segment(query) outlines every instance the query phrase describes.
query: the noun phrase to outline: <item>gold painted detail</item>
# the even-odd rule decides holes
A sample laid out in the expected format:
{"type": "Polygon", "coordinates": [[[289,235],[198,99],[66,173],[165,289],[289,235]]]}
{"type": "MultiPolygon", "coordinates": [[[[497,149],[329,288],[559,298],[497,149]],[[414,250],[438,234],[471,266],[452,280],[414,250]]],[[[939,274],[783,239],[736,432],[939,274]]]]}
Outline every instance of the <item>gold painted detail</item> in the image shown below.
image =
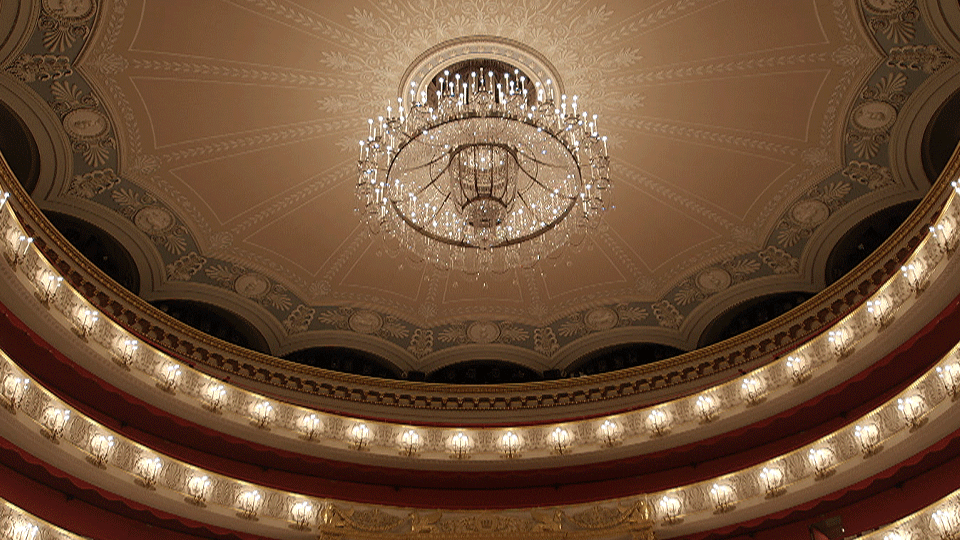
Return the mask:
{"type": "Polygon", "coordinates": [[[589,538],[601,531],[613,535],[623,534],[634,540],[652,540],[656,538],[650,509],[641,497],[595,505],[584,510],[555,508],[535,508],[525,511],[467,511],[417,510],[404,516],[386,512],[378,508],[358,510],[331,503],[324,506],[319,517],[321,538],[355,538],[372,540],[382,538],[411,538],[444,539],[454,537],[466,539],[496,538],[505,540],[589,538]]]}

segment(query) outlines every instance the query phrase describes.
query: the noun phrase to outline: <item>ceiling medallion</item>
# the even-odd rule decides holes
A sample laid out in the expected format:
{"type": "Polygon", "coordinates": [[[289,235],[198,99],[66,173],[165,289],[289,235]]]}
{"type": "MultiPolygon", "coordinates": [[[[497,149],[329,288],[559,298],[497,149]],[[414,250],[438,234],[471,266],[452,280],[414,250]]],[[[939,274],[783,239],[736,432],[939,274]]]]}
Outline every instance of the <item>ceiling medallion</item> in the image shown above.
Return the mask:
{"type": "Polygon", "coordinates": [[[500,273],[519,267],[530,267],[549,257],[557,257],[564,246],[581,244],[587,232],[599,225],[610,183],[606,138],[598,133],[597,116],[581,111],[576,96],[560,95],[553,80],[532,80],[518,67],[497,58],[473,58],[448,64],[426,84],[409,81],[409,95],[399,97],[395,106],[387,107],[387,116],[369,120],[369,136],[360,142],[358,193],[363,219],[373,233],[391,244],[394,252],[406,247],[416,259],[428,261],[443,269],[454,269],[476,274],[489,272],[500,273]]]}

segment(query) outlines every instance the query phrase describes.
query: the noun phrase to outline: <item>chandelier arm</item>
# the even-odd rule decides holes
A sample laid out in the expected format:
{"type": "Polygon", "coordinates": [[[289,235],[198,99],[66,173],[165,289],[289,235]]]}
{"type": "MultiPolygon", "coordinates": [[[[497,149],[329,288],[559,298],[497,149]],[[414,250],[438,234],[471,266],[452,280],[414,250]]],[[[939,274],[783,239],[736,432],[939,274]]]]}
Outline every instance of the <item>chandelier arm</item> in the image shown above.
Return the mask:
{"type": "MultiPolygon", "coordinates": [[[[420,188],[417,192],[417,194],[421,194],[436,183],[444,174],[448,172],[453,160],[448,160],[446,166],[441,169],[436,176],[431,176],[431,180],[420,188]]],[[[446,154],[441,154],[439,157],[420,167],[411,168],[411,170],[427,167],[440,161],[446,154]]]]}
{"type": "Polygon", "coordinates": [[[448,192],[447,193],[444,199],[441,204],[437,207],[437,211],[433,213],[433,215],[428,220],[432,220],[436,218],[450,198],[452,193],[448,192]]]}
{"type": "Polygon", "coordinates": [[[533,184],[540,186],[545,192],[549,193],[552,191],[539,180],[537,176],[531,174],[521,165],[520,165],[518,161],[518,166],[519,170],[531,180],[533,184]]]}
{"type": "MultiPolygon", "coordinates": [[[[561,168],[562,165],[550,163],[538,159],[530,155],[524,154],[523,155],[525,158],[538,164],[546,167],[555,168],[561,168]]],[[[579,168],[579,161],[574,157],[574,162],[579,168]]],[[[568,150],[573,157],[573,153],[568,150]]],[[[566,148],[565,144],[563,148],[566,148]]]]}
{"type": "Polygon", "coordinates": [[[378,145],[368,149],[367,163],[373,157],[384,166],[360,174],[387,174],[381,188],[409,194],[409,200],[391,197],[371,199],[371,189],[363,184],[357,188],[369,208],[380,206],[377,212],[367,212],[366,219],[390,219],[389,231],[425,260],[473,271],[492,265],[534,263],[570,241],[570,227],[581,227],[581,218],[595,221],[594,213],[604,210],[591,200],[597,194],[584,187],[595,178],[608,179],[606,137],[598,137],[594,124],[578,116],[575,100],[572,115],[567,115],[565,101],[558,110],[552,91],[533,96],[534,109],[524,93],[522,105],[511,87],[509,97],[488,85],[455,87],[443,80],[439,83],[442,93],[434,108],[424,109],[425,103],[412,104],[406,122],[402,115],[383,130],[397,147],[395,153],[378,145]],[[462,257],[462,250],[488,252],[493,249],[524,245],[532,240],[529,250],[504,251],[498,264],[489,257],[470,261],[462,257]],[[551,229],[561,232],[543,236],[551,229]]]}

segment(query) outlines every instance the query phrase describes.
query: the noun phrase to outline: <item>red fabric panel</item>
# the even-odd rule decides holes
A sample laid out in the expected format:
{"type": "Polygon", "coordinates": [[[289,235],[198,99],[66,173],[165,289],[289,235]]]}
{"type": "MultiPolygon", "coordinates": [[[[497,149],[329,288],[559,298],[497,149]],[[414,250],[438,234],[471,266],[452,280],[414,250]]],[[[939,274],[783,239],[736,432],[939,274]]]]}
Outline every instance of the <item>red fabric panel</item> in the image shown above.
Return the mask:
{"type": "Polygon", "coordinates": [[[65,473],[53,466],[35,458],[4,439],[0,439],[0,497],[38,518],[79,535],[106,540],[195,540],[199,538],[222,540],[255,540],[260,537],[230,531],[198,523],[150,508],[98,488],[65,473]]]}
{"type": "Polygon", "coordinates": [[[925,450],[899,464],[870,478],[824,497],[779,513],[741,524],[691,536],[686,540],[764,540],[809,539],[809,526],[828,517],[841,516],[847,537],[887,525],[936,502],[960,488],[960,430],[925,450]]]}
{"type": "Polygon", "coordinates": [[[365,502],[432,507],[485,507],[492,508],[573,503],[634,494],[640,486],[650,491],[707,478],[735,470],[796,448],[848,422],[845,418],[862,414],[898,391],[946,351],[960,333],[960,304],[956,301],[898,350],[845,384],[796,408],[753,425],[670,451],[581,467],[511,472],[428,472],[365,466],[299,455],[226,436],[147,405],[94,377],[44,342],[4,307],[0,308],[0,345],[44,385],[49,385],[71,404],[109,427],[162,452],[211,470],[260,484],[303,493],[365,502]]]}

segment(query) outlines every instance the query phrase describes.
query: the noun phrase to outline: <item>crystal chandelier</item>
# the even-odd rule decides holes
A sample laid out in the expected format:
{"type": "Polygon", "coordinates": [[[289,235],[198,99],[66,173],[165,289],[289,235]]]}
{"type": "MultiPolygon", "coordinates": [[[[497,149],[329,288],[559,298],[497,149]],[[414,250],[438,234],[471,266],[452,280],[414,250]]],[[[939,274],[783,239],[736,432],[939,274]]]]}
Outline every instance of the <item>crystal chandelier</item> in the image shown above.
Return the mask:
{"type": "Polygon", "coordinates": [[[398,97],[397,108],[387,107],[387,116],[369,120],[369,136],[360,142],[358,193],[363,219],[374,235],[382,237],[394,252],[406,247],[415,259],[428,261],[443,269],[456,269],[471,273],[501,273],[517,267],[529,267],[548,257],[558,257],[563,246],[580,244],[589,230],[597,226],[605,209],[604,197],[610,186],[606,138],[598,133],[597,118],[579,110],[577,97],[557,96],[552,81],[531,83],[524,74],[499,62],[485,64],[481,61],[451,66],[418,96],[412,88],[408,101],[398,97]],[[482,69],[494,65],[499,71],[482,69]]]}

